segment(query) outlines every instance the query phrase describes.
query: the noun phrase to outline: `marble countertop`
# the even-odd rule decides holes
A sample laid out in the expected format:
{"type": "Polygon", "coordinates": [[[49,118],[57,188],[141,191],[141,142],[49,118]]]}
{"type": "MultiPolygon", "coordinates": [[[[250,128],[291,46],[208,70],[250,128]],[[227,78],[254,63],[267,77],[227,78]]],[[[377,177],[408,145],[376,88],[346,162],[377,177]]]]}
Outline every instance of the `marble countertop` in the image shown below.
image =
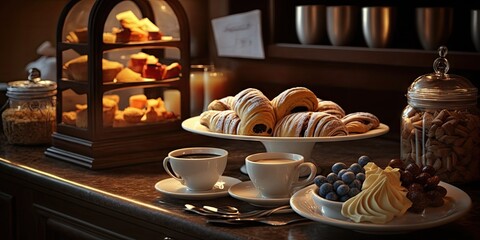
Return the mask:
{"type": "MultiPolygon", "coordinates": [[[[154,185],[159,181],[168,177],[162,167],[161,161],[171,149],[165,149],[164,155],[158,157],[158,162],[149,163],[96,171],[44,156],[44,151],[47,146],[15,146],[6,144],[5,139],[0,137],[0,167],[6,171],[36,184],[54,187],[58,191],[62,191],[83,201],[88,201],[103,207],[115,209],[130,217],[138,218],[151,223],[172,226],[177,231],[194,233],[199,238],[214,239],[350,239],[385,239],[385,236],[371,235],[331,226],[318,222],[311,221],[280,227],[273,227],[262,225],[253,225],[239,227],[221,226],[206,223],[206,218],[182,211],[185,203],[193,203],[199,205],[232,205],[244,210],[250,210],[258,208],[247,203],[228,196],[210,200],[184,200],[168,197],[155,190],[154,185]]],[[[352,164],[360,155],[369,155],[379,166],[384,167],[390,159],[399,157],[399,142],[390,137],[378,137],[370,139],[342,142],[316,143],[312,153],[312,158],[322,173],[328,173],[331,165],[335,162],[341,161],[352,164]]],[[[391,239],[480,239],[480,220],[480,189],[477,182],[459,187],[469,194],[474,205],[467,215],[456,221],[443,226],[404,234],[387,236],[391,239]]],[[[245,181],[249,178],[239,170],[248,154],[266,151],[260,142],[215,139],[211,138],[201,146],[213,146],[223,148],[229,151],[228,165],[224,175],[245,181]]],[[[280,214],[279,218],[295,218],[297,213],[280,214]]]]}

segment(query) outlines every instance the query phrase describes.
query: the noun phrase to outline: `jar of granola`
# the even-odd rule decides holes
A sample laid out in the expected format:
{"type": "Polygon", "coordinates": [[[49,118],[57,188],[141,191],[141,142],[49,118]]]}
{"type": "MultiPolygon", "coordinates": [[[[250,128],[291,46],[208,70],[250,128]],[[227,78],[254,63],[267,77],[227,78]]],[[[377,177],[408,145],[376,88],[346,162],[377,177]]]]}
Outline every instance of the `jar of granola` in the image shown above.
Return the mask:
{"type": "Polygon", "coordinates": [[[49,80],[42,80],[40,77],[40,71],[36,69],[31,69],[29,75],[29,80],[24,80],[9,82],[6,95],[8,100],[2,115],[3,128],[7,141],[12,144],[26,145],[51,144],[51,136],[55,128],[56,83],[49,80]]]}
{"type": "Polygon", "coordinates": [[[401,122],[401,157],[405,165],[415,163],[420,167],[427,165],[433,166],[437,170],[436,173],[442,181],[453,183],[465,183],[480,179],[480,116],[477,104],[477,88],[466,78],[456,75],[448,74],[449,64],[446,58],[447,47],[439,47],[439,56],[433,64],[435,72],[418,77],[411,85],[408,90],[407,97],[408,104],[403,112],[401,122]]]}

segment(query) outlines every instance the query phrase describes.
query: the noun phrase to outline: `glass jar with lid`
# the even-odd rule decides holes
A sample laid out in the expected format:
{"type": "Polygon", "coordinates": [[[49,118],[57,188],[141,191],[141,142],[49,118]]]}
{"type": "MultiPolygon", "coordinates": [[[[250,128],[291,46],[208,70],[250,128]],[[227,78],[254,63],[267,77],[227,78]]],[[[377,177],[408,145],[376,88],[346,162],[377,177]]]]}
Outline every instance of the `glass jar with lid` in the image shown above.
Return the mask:
{"type": "Polygon", "coordinates": [[[433,65],[435,72],[418,77],[411,85],[408,90],[407,97],[408,104],[403,111],[401,122],[401,158],[405,164],[414,163],[421,167],[428,165],[432,166],[436,169],[436,173],[442,181],[453,183],[465,183],[480,179],[480,115],[477,106],[477,88],[467,79],[458,75],[448,74],[449,64],[446,58],[448,48],[441,46],[439,50],[439,56],[435,61],[433,65]]]}
{"type": "Polygon", "coordinates": [[[51,144],[51,136],[55,129],[55,122],[56,90],[57,86],[56,82],[48,80],[41,80],[39,69],[30,69],[28,80],[13,81],[8,83],[6,96],[9,98],[2,113],[3,130],[8,142],[12,144],[26,145],[51,144]]]}

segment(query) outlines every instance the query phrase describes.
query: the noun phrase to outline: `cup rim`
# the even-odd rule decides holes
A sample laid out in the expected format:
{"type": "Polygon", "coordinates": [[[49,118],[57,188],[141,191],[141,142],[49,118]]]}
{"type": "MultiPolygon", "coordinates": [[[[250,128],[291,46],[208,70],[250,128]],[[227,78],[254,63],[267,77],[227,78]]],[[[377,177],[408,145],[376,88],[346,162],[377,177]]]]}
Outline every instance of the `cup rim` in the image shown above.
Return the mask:
{"type": "Polygon", "coordinates": [[[271,159],[276,158],[285,158],[288,160],[293,160],[288,162],[283,163],[286,164],[291,164],[298,163],[298,161],[304,161],[304,159],[303,155],[295,153],[281,152],[261,152],[263,153],[259,153],[248,155],[245,159],[245,161],[248,162],[255,164],[263,165],[266,163],[261,163],[257,161],[260,160],[271,159]],[[264,156],[268,156],[269,157],[264,157],[264,156]]]}
{"type": "Polygon", "coordinates": [[[173,158],[176,160],[187,161],[194,161],[209,160],[227,157],[228,155],[228,151],[224,149],[212,147],[189,147],[187,148],[182,148],[171,151],[168,153],[168,157],[173,158]],[[215,154],[219,156],[217,156],[205,158],[179,158],[179,156],[190,154],[203,154],[215,154]]]}

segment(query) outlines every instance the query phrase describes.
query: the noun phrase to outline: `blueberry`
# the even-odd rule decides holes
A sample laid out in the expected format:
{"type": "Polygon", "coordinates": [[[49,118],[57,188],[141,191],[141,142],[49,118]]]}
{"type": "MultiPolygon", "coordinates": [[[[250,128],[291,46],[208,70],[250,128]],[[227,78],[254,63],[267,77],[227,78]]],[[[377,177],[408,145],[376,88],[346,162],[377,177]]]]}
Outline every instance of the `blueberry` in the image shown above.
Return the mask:
{"type": "Polygon", "coordinates": [[[336,187],[336,193],[340,196],[342,196],[347,195],[350,190],[350,187],[348,185],[344,184],[340,185],[337,189],[336,187]]]}
{"type": "Polygon", "coordinates": [[[365,173],[359,172],[361,173],[357,173],[356,175],[356,179],[362,182],[362,183],[364,182],[366,177],[365,173]]]}
{"type": "Polygon", "coordinates": [[[338,174],[337,174],[340,179],[342,177],[344,173],[348,171],[347,169],[344,169],[340,170],[338,174]]]}
{"type": "Polygon", "coordinates": [[[324,183],[328,182],[325,176],[321,175],[319,175],[315,177],[314,182],[318,187],[319,187],[324,183]]]}
{"type": "Polygon", "coordinates": [[[338,200],[338,195],[334,192],[329,192],[325,197],[327,200],[336,201],[338,200]]]}
{"type": "Polygon", "coordinates": [[[370,157],[363,155],[364,156],[360,156],[358,160],[358,163],[363,167],[369,162],[371,161],[370,157]]]}
{"type": "Polygon", "coordinates": [[[324,183],[324,185],[323,183],[319,189],[319,194],[321,197],[325,197],[330,191],[331,193],[333,189],[333,185],[329,183],[324,183]]]}
{"type": "Polygon", "coordinates": [[[362,182],[361,182],[357,179],[353,180],[349,185],[350,188],[356,188],[361,189],[362,187],[362,182]]]}
{"type": "Polygon", "coordinates": [[[333,185],[333,189],[336,189],[341,185],[345,183],[341,180],[338,180],[334,182],[333,185]]]}
{"type": "Polygon", "coordinates": [[[351,197],[352,197],[358,194],[359,192],[360,194],[360,190],[357,188],[350,188],[349,193],[348,191],[348,196],[351,197]]]}
{"type": "Polygon", "coordinates": [[[346,195],[344,195],[340,197],[340,201],[343,202],[347,201],[350,197],[349,197],[347,193],[346,195]]]}
{"type": "Polygon", "coordinates": [[[350,184],[355,178],[355,174],[352,171],[348,171],[346,172],[342,175],[342,179],[346,184],[350,184]]]}
{"type": "Polygon", "coordinates": [[[338,180],[338,178],[337,174],[333,173],[329,173],[326,178],[327,178],[327,181],[332,184],[337,180],[338,180]]]}
{"type": "Polygon", "coordinates": [[[332,167],[332,171],[333,173],[338,174],[340,170],[345,169],[347,168],[346,164],[342,162],[339,162],[335,163],[332,167]]]}
{"type": "Polygon", "coordinates": [[[363,167],[359,164],[358,163],[354,163],[348,168],[356,174],[361,172],[365,172],[364,171],[363,167]]]}

